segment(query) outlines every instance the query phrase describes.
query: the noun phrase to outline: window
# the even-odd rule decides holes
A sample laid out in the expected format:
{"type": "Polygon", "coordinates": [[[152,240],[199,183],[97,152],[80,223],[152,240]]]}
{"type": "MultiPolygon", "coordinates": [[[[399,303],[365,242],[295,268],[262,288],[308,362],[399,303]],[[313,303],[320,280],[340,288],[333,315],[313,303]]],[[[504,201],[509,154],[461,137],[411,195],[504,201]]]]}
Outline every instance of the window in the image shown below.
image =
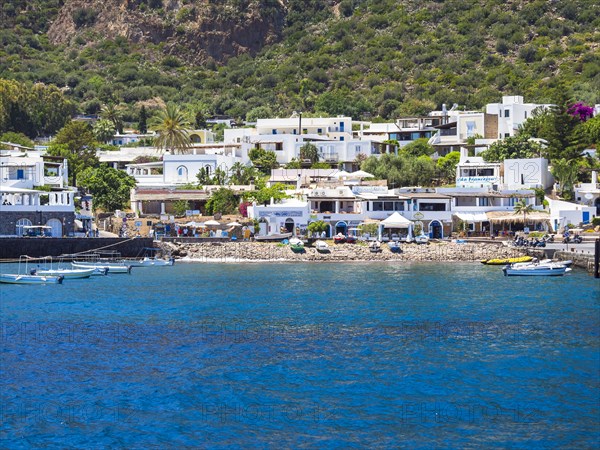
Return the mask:
{"type": "Polygon", "coordinates": [[[16,235],[19,236],[23,236],[25,233],[25,229],[22,227],[27,226],[31,226],[32,224],[31,220],[24,218],[17,220],[16,225],[16,235]]]}
{"type": "Polygon", "coordinates": [[[404,202],[395,202],[395,211],[404,211],[404,202]]]}
{"type": "Polygon", "coordinates": [[[384,202],[384,210],[387,211],[393,211],[394,209],[394,202],[388,201],[386,202],[384,202]]]}
{"type": "Polygon", "coordinates": [[[283,143],[279,142],[278,141],[275,145],[275,150],[278,151],[282,151],[283,149],[283,143]]]}
{"type": "Polygon", "coordinates": [[[528,112],[526,111],[524,111],[524,119],[527,119],[528,115],[528,112]]]}
{"type": "Polygon", "coordinates": [[[490,206],[490,203],[489,198],[485,197],[483,197],[478,199],[478,206],[490,206]]]}
{"type": "Polygon", "coordinates": [[[24,174],[24,170],[22,169],[17,169],[17,179],[20,180],[24,179],[25,178],[24,174]]]}
{"type": "Polygon", "coordinates": [[[344,132],[344,126],[345,126],[344,122],[340,122],[340,131],[343,132],[344,132]]]}
{"type": "Polygon", "coordinates": [[[210,175],[212,171],[212,167],[210,165],[206,165],[204,168],[207,175],[210,175]]]}
{"type": "Polygon", "coordinates": [[[375,201],[377,202],[373,202],[373,211],[383,211],[383,202],[379,201],[375,201]]]}
{"type": "Polygon", "coordinates": [[[342,135],[340,138],[340,141],[344,141],[344,137],[342,135]]]}
{"type": "Polygon", "coordinates": [[[187,178],[188,172],[186,167],[184,166],[179,166],[177,169],[177,174],[178,178],[187,180],[187,178]]]}
{"type": "Polygon", "coordinates": [[[273,135],[277,134],[277,130],[276,129],[272,129],[272,134],[275,134],[273,135]]]}
{"type": "Polygon", "coordinates": [[[322,128],[318,128],[317,131],[318,134],[322,134],[323,133],[322,128]]]}
{"type": "Polygon", "coordinates": [[[506,118],[510,117],[510,112],[509,110],[505,110],[504,113],[504,117],[506,118]]]}
{"type": "Polygon", "coordinates": [[[507,138],[510,137],[510,133],[505,133],[505,136],[503,137],[507,138]]]}
{"type": "Polygon", "coordinates": [[[514,197],[510,197],[509,199],[508,197],[508,206],[515,206],[515,205],[517,201],[518,200],[514,197]]]}
{"type": "Polygon", "coordinates": [[[466,122],[467,132],[467,137],[471,137],[475,135],[475,130],[476,126],[475,121],[468,121],[466,122]]]}
{"type": "Polygon", "coordinates": [[[445,211],[445,204],[443,203],[432,203],[420,202],[419,205],[419,211],[445,211]]]}

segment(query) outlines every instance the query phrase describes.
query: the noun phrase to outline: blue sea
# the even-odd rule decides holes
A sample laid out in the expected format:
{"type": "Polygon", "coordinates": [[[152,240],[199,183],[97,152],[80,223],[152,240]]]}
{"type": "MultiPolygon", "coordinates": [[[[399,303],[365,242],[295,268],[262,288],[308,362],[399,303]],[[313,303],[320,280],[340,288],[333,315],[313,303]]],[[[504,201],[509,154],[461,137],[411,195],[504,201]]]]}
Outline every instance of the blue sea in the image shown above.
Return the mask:
{"type": "Polygon", "coordinates": [[[45,286],[0,285],[1,342],[0,365],[0,448],[119,448],[142,449],[231,448],[461,448],[535,448],[596,449],[600,444],[600,281],[577,269],[563,278],[504,277],[500,268],[471,264],[388,263],[307,264],[303,263],[210,264],[184,263],[162,268],[134,268],[131,275],[112,275],[45,286]]]}

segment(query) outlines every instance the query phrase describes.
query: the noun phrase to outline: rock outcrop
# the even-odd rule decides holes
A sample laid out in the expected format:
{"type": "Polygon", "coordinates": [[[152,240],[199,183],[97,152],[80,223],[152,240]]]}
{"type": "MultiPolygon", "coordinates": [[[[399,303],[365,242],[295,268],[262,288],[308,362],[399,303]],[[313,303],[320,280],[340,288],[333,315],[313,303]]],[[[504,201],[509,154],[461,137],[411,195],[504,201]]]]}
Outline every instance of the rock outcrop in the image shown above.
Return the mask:
{"type": "Polygon", "coordinates": [[[202,63],[210,59],[221,62],[231,57],[247,53],[254,55],[265,46],[279,40],[284,24],[286,11],[283,1],[250,0],[216,2],[208,0],[191,0],[184,2],[176,0],[67,0],[47,33],[52,44],[68,44],[79,35],[87,40],[94,35],[99,39],[123,37],[129,41],[140,44],[150,43],[157,44],[163,43],[165,53],[178,56],[190,63],[202,63]]]}

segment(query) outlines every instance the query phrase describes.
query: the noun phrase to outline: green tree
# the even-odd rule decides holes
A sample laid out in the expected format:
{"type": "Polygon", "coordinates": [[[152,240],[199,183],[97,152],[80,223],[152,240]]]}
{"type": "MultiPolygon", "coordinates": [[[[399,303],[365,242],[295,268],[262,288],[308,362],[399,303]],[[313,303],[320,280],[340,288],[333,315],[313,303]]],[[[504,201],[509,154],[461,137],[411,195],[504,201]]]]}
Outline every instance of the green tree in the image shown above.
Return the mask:
{"type": "Polygon", "coordinates": [[[486,150],[481,153],[485,161],[496,162],[501,162],[507,159],[535,158],[544,154],[544,150],[539,142],[531,140],[530,136],[524,133],[520,133],[515,136],[506,138],[495,142],[486,150]]]}
{"type": "Polygon", "coordinates": [[[315,145],[310,143],[306,143],[300,147],[299,153],[299,157],[300,161],[310,161],[311,164],[317,163],[319,160],[319,150],[315,145]]]}
{"type": "Polygon", "coordinates": [[[143,104],[140,110],[138,126],[138,128],[140,133],[143,134],[147,133],[147,118],[148,120],[146,107],[143,104]]]}
{"type": "Polygon", "coordinates": [[[230,179],[231,183],[239,185],[246,185],[251,183],[249,182],[259,176],[257,171],[254,167],[245,165],[240,162],[235,162],[232,166],[230,170],[230,179]]]}
{"type": "Polygon", "coordinates": [[[100,142],[105,142],[111,139],[115,134],[115,129],[114,124],[110,121],[106,119],[99,119],[93,126],[93,132],[96,139],[100,142]]]}
{"type": "Polygon", "coordinates": [[[113,124],[114,128],[119,134],[123,134],[123,111],[121,106],[110,103],[103,106],[100,112],[100,116],[101,118],[109,121],[113,124]]]}
{"type": "Polygon", "coordinates": [[[168,104],[165,108],[159,111],[155,128],[159,135],[154,141],[154,145],[158,148],[164,149],[170,151],[174,154],[184,152],[192,145],[188,131],[190,127],[189,123],[182,110],[177,106],[173,104],[168,104]]]}
{"type": "Polygon", "coordinates": [[[235,214],[239,204],[239,199],[231,189],[225,188],[223,187],[218,190],[213,192],[206,204],[205,212],[209,215],[213,215],[217,213],[228,214],[235,214]]]}
{"type": "Polygon", "coordinates": [[[270,187],[262,186],[261,187],[260,182],[257,186],[258,189],[247,194],[247,198],[248,198],[257,202],[257,204],[261,204],[266,205],[270,203],[271,197],[275,201],[279,201],[285,198],[289,198],[285,191],[288,187],[284,184],[280,183],[276,183],[270,187]]]}
{"type": "Polygon", "coordinates": [[[572,162],[564,158],[559,159],[552,160],[551,173],[560,183],[560,195],[567,200],[571,200],[573,197],[573,187],[577,178],[578,166],[572,162]]]}
{"type": "Polygon", "coordinates": [[[292,158],[292,160],[290,162],[285,165],[285,169],[302,169],[302,163],[298,160],[294,158],[292,158]]]}
{"type": "MultiPolygon", "coordinates": [[[[4,132],[0,137],[0,142],[5,142],[20,145],[25,147],[34,148],[34,143],[27,136],[22,133],[8,132],[4,132]]],[[[4,146],[0,143],[0,148],[4,148],[8,149],[8,146],[4,146]]]]}
{"type": "Polygon", "coordinates": [[[89,167],[82,171],[79,176],[79,186],[84,188],[93,195],[94,199],[93,203],[95,208],[99,208],[105,211],[113,211],[127,208],[130,198],[130,190],[136,186],[135,178],[128,175],[123,171],[103,164],[95,168],[89,167]]]}
{"type": "Polygon", "coordinates": [[[307,229],[310,233],[315,233],[320,234],[328,229],[328,226],[324,221],[320,220],[319,221],[315,221],[308,224],[307,229]]]}
{"type": "Polygon", "coordinates": [[[91,128],[87,123],[79,121],[71,121],[60,130],[48,148],[48,155],[61,156],[68,159],[70,182],[72,186],[77,186],[77,174],[87,168],[95,167],[99,162],[96,153],[97,144],[91,128]]]}
{"type": "Polygon", "coordinates": [[[184,200],[178,200],[173,203],[173,210],[176,216],[184,216],[186,212],[186,211],[190,209],[190,205],[188,201],[184,200]]]}
{"type": "Polygon", "coordinates": [[[460,159],[460,152],[455,151],[449,153],[445,156],[438,159],[436,164],[437,172],[440,177],[445,183],[449,183],[453,184],[456,178],[456,167],[460,159]]]}
{"type": "Polygon", "coordinates": [[[254,148],[249,151],[248,155],[254,166],[265,175],[270,175],[271,169],[279,167],[279,166],[275,152],[271,151],[267,151],[259,147],[260,148],[254,148]]]}
{"type": "Polygon", "coordinates": [[[434,147],[429,144],[427,138],[421,138],[411,142],[405,146],[401,148],[399,152],[404,155],[416,157],[423,156],[431,156],[435,151],[434,147]]]}

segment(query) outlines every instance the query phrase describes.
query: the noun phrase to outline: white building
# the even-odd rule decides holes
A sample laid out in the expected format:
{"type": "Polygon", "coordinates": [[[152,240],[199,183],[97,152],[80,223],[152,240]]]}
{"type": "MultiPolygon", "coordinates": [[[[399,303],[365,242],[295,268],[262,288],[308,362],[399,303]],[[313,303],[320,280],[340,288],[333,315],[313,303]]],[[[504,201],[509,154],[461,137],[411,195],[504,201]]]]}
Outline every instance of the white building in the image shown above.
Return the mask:
{"type": "MultiPolygon", "coordinates": [[[[600,216],[600,183],[598,183],[598,171],[592,171],[591,176],[591,183],[581,183],[574,188],[575,196],[575,200],[582,205],[593,206],[595,209],[591,216],[600,216]]],[[[591,219],[589,217],[582,220],[585,224],[591,219]]]]}
{"type": "Polygon", "coordinates": [[[498,139],[514,136],[522,124],[531,116],[533,111],[537,108],[548,108],[553,105],[547,104],[525,103],[522,96],[502,96],[502,103],[492,103],[486,105],[486,114],[497,116],[497,125],[498,123],[497,136],[498,139]]]}
{"type": "Polygon", "coordinates": [[[0,235],[22,236],[27,227],[35,226],[40,227],[47,227],[46,234],[56,238],[72,233],[75,216],[75,210],[74,199],[75,191],[68,189],[68,168],[66,159],[58,157],[42,156],[40,152],[30,151],[26,152],[0,151],[0,235]],[[50,188],[50,191],[36,189],[36,188],[50,188]]]}

